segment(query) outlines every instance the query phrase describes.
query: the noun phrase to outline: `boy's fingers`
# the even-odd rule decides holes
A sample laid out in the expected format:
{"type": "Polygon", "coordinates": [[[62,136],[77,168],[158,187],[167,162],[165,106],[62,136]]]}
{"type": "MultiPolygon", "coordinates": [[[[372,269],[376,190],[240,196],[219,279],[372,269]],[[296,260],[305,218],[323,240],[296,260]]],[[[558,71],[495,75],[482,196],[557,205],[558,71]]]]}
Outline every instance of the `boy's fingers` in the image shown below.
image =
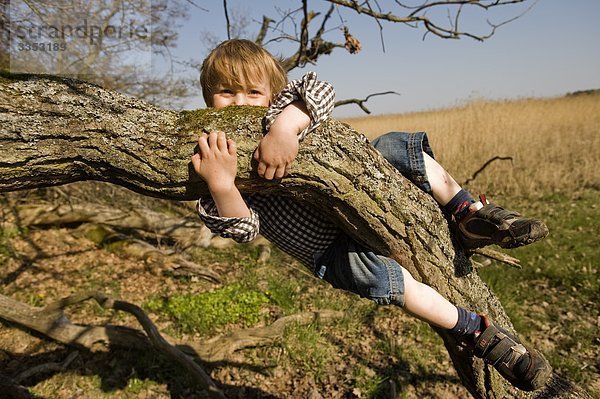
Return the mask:
{"type": "Polygon", "coordinates": [[[276,168],[272,167],[268,167],[265,172],[263,177],[267,180],[272,180],[274,177],[276,170],[276,168]]]}
{"type": "Polygon", "coordinates": [[[191,161],[194,168],[197,172],[200,170],[200,154],[196,153],[191,157],[191,161]]]}
{"type": "Polygon", "coordinates": [[[226,136],[224,132],[219,131],[218,133],[217,131],[217,148],[222,152],[226,152],[227,150],[227,140],[226,136]]]}
{"type": "Polygon", "coordinates": [[[279,166],[281,167],[277,167],[276,171],[275,169],[274,177],[278,179],[284,178],[286,170],[284,166],[279,166]]]}
{"type": "Polygon", "coordinates": [[[229,154],[233,156],[236,155],[236,151],[237,147],[235,141],[231,139],[229,139],[228,138],[227,143],[229,154]]]}
{"type": "Polygon", "coordinates": [[[211,132],[208,138],[208,144],[211,149],[214,150],[218,149],[217,141],[218,137],[218,133],[215,131],[211,131],[211,132]]]}
{"type": "Polygon", "coordinates": [[[259,161],[260,159],[260,152],[259,148],[257,148],[254,153],[254,156],[253,156],[256,161],[259,161]]]}
{"type": "Polygon", "coordinates": [[[210,148],[207,141],[209,136],[203,133],[198,139],[198,143],[200,151],[200,157],[203,158],[207,156],[210,152],[210,148]]]}
{"type": "Polygon", "coordinates": [[[261,162],[258,165],[257,172],[260,177],[265,177],[265,173],[267,169],[267,165],[261,162]]]}

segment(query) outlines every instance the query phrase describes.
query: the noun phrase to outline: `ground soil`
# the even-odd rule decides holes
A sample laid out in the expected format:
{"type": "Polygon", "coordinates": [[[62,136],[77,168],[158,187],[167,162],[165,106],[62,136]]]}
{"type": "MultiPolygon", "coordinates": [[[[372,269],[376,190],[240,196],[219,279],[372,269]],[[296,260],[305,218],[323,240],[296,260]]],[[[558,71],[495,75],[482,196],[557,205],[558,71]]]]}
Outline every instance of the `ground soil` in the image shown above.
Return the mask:
{"type": "MultiPolygon", "coordinates": [[[[396,371],[406,385],[391,387],[389,380],[382,385],[381,395],[392,389],[407,398],[439,397],[452,399],[468,397],[439,342],[418,342],[398,332],[415,327],[399,309],[381,308],[369,323],[358,325],[360,331],[350,334],[342,329],[324,326],[325,334],[339,353],[332,353],[325,375],[316,376],[286,362],[276,362],[287,354],[280,346],[253,349],[238,353],[226,364],[208,366],[213,379],[232,398],[355,398],[366,397],[360,388],[352,387],[357,367],[361,367],[368,376],[396,371]],[[390,337],[397,336],[398,345],[422,347],[431,360],[424,369],[422,362],[417,370],[403,359],[390,356],[383,357],[373,349],[382,336],[390,337]],[[264,365],[264,359],[270,357],[272,361],[264,365]]],[[[33,230],[28,234],[11,238],[10,242],[16,256],[6,261],[0,272],[3,294],[39,307],[50,301],[87,289],[99,289],[108,294],[139,305],[157,290],[174,292],[210,289],[210,283],[185,281],[151,273],[142,261],[124,258],[98,247],[90,241],[64,228],[33,230]]],[[[185,378],[177,375],[178,371],[156,371],[165,360],[158,359],[154,370],[141,370],[130,358],[138,355],[124,349],[113,349],[107,353],[93,353],[61,345],[3,322],[0,326],[0,368],[6,376],[17,378],[38,365],[60,365],[75,351],[78,356],[63,370],[39,371],[20,382],[42,397],[71,398],[116,397],[197,397],[186,386],[185,378]],[[132,377],[137,381],[154,380],[137,390],[131,388],[132,377]]],[[[99,310],[99,306],[87,302],[68,311],[71,321],[88,324],[114,323],[139,327],[133,319],[127,316],[99,310]]],[[[169,331],[170,321],[157,320],[159,328],[169,331]]],[[[214,264],[215,268],[227,277],[227,265],[214,264]]]]}

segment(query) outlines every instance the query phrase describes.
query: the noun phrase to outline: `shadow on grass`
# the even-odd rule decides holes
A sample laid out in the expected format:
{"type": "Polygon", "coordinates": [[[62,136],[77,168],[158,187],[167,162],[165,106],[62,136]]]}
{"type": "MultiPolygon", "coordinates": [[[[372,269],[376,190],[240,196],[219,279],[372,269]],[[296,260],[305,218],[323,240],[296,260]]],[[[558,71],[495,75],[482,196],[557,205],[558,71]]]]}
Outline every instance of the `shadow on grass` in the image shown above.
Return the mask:
{"type": "MultiPolygon", "coordinates": [[[[58,349],[37,354],[25,355],[18,355],[5,352],[5,357],[0,363],[0,367],[5,375],[13,379],[25,387],[33,387],[62,373],[67,374],[92,377],[89,382],[73,381],[73,388],[83,389],[88,392],[97,389],[106,394],[114,393],[116,397],[135,397],[148,390],[152,396],[166,390],[159,385],[165,385],[168,397],[184,399],[207,398],[206,394],[198,388],[194,388],[194,382],[188,379],[183,369],[169,361],[163,356],[152,350],[143,350],[114,349],[101,353],[93,353],[83,350],[78,351],[78,356],[64,368],[59,367],[71,353],[78,350],[68,347],[58,349]],[[41,365],[47,366],[27,378],[19,379],[19,375],[41,365]]],[[[221,384],[216,380],[217,387],[229,398],[260,398],[277,399],[279,398],[256,387],[221,384]]],[[[266,368],[242,363],[222,362],[217,365],[202,364],[208,373],[214,367],[237,367],[251,370],[258,373],[264,373],[266,368]]],[[[42,388],[41,396],[31,396],[37,399],[56,397],[57,392],[44,392],[45,388],[42,388]]],[[[69,383],[64,381],[59,384],[63,387],[68,387],[69,383]]],[[[48,387],[54,384],[49,382],[48,387]]]]}

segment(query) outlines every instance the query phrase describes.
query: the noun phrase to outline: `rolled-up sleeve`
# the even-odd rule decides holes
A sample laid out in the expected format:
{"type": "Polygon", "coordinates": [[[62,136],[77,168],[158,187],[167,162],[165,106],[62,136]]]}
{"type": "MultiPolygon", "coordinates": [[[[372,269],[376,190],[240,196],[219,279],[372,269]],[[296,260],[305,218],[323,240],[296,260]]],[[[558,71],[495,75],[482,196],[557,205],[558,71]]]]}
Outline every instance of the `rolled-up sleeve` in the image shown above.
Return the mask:
{"type": "Polygon", "coordinates": [[[263,120],[264,131],[268,131],[278,115],[283,111],[283,109],[295,101],[302,100],[306,105],[311,121],[310,125],[301,132],[298,136],[299,140],[303,140],[307,133],[311,132],[316,129],[319,125],[329,117],[334,106],[335,98],[335,91],[331,85],[327,82],[317,80],[317,76],[315,72],[309,72],[300,79],[290,81],[282,91],[275,99],[269,108],[263,120]]]}
{"type": "Polygon", "coordinates": [[[223,217],[219,216],[216,206],[213,200],[200,198],[197,203],[196,208],[201,219],[212,232],[226,238],[230,238],[240,243],[248,242],[252,240],[258,235],[260,224],[258,214],[251,208],[249,208],[251,217],[223,217]]]}

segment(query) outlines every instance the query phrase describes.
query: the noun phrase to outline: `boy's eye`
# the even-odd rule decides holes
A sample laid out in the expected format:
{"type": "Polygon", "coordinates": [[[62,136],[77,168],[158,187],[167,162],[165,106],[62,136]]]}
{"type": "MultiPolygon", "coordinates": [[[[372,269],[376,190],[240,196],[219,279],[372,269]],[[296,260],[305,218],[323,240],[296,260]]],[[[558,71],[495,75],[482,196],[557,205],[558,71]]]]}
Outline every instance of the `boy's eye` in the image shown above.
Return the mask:
{"type": "Polygon", "coordinates": [[[233,94],[233,90],[229,89],[222,89],[219,91],[223,94],[233,94]]]}
{"type": "Polygon", "coordinates": [[[249,91],[250,96],[251,95],[253,95],[257,96],[262,94],[263,93],[259,90],[253,90],[255,89],[249,91]]]}

